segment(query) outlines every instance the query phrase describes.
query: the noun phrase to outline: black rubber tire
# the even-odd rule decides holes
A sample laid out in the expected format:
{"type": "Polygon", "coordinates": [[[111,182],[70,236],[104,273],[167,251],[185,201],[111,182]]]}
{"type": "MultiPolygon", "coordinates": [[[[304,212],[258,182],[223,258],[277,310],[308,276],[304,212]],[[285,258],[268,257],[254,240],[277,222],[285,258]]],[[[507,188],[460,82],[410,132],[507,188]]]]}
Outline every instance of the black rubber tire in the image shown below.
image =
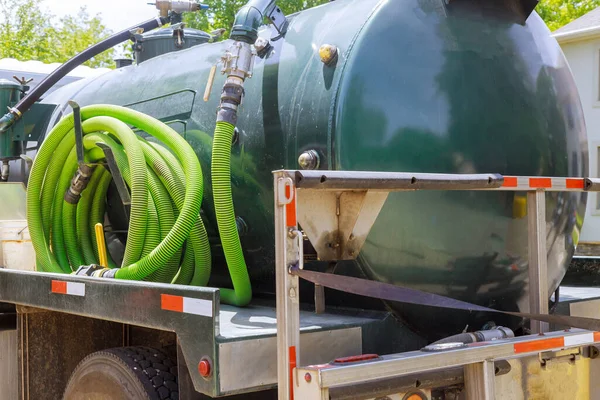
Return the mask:
{"type": "Polygon", "coordinates": [[[178,400],[177,365],[165,354],[155,349],[144,347],[125,347],[105,350],[93,353],[82,360],[72,373],[63,396],[63,400],[98,400],[102,399],[119,400],[178,400]]]}

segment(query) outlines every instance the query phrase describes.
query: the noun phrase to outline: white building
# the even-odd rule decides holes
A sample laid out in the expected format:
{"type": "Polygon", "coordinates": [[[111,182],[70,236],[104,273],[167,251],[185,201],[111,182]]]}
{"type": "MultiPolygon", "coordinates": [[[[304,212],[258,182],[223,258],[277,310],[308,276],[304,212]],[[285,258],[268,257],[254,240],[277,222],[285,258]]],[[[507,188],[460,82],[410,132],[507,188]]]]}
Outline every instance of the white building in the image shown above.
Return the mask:
{"type": "MultiPolygon", "coordinates": [[[[600,165],[599,161],[600,147],[600,6],[594,10],[554,32],[553,36],[560,44],[567,59],[575,79],[578,88],[587,126],[589,158],[589,173],[591,177],[600,177],[600,165]]],[[[580,238],[580,249],[589,248],[583,244],[600,244],[600,193],[590,193],[588,199],[588,204],[584,223],[580,238]]]]}

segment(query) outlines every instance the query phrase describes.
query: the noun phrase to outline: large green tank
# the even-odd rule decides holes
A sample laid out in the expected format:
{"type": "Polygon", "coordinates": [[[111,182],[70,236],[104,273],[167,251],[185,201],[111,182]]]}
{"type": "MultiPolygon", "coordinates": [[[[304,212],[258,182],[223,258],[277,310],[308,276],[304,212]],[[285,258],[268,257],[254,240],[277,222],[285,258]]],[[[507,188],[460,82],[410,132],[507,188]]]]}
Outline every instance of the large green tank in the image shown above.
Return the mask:
{"type": "MultiPolygon", "coordinates": [[[[291,16],[286,37],[272,42],[273,48],[255,62],[254,76],[245,83],[246,94],[238,119],[239,136],[233,147],[232,181],[235,206],[242,233],[241,238],[255,293],[272,295],[274,284],[274,256],[272,170],[283,168],[298,169],[298,155],[310,149],[319,153],[321,169],[466,173],[490,172],[519,175],[584,176],[587,172],[586,136],[583,116],[574,82],[559,47],[538,15],[524,12],[520,1],[368,0],[339,0],[291,16]],[[325,66],[317,51],[325,43],[339,48],[338,61],[325,66]]],[[[523,198],[508,192],[422,192],[392,194],[379,216],[356,263],[340,263],[335,271],[417,288],[492,307],[513,310],[527,310],[527,223],[523,198]]],[[[206,193],[203,209],[216,255],[212,283],[228,282],[228,274],[220,253],[208,173],[219,95],[224,79],[218,76],[209,102],[202,100],[209,72],[230,44],[226,42],[204,44],[159,56],[138,65],[122,68],[91,80],[77,82],[50,95],[44,101],[61,104],[60,113],[68,112],[67,99],[75,99],[81,106],[96,103],[124,104],[168,122],[192,144],[204,169],[206,193]]],[[[571,259],[585,205],[585,195],[573,194],[547,195],[549,296],[558,286],[571,259]]],[[[471,329],[480,328],[488,317],[389,304],[413,329],[430,338],[460,331],[469,323],[471,329]]],[[[259,36],[269,39],[277,35],[273,29],[263,28],[259,36]]],[[[331,292],[327,301],[343,303],[348,299],[331,292]]],[[[517,327],[515,321],[495,321],[517,327]]],[[[312,268],[328,268],[315,262],[312,268]]]]}

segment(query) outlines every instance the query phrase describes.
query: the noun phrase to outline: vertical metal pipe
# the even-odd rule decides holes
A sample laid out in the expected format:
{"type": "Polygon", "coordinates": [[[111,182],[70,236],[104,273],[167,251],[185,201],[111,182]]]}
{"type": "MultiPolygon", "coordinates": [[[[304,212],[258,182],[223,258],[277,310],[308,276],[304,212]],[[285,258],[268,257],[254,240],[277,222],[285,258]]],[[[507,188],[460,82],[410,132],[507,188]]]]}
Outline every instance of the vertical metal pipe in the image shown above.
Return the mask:
{"type": "MultiPolygon", "coordinates": [[[[527,192],[528,215],[528,238],[529,260],[529,295],[530,313],[543,314],[548,314],[548,292],[547,271],[546,222],[546,215],[545,190],[527,192]]],[[[531,327],[532,333],[542,333],[548,331],[548,324],[537,321],[531,321],[531,327]]]]}

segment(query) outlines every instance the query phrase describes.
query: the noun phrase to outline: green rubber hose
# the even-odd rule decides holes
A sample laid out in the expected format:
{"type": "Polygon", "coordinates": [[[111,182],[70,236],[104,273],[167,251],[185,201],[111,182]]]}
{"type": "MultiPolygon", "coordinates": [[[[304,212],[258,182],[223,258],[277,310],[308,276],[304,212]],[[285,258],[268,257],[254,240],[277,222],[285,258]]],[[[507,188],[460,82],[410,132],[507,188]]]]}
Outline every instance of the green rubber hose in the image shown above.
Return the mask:
{"type": "Polygon", "coordinates": [[[96,189],[106,170],[102,167],[96,167],[88,184],[88,189],[83,191],[81,197],[80,201],[76,210],[76,236],[81,249],[85,264],[94,264],[98,258],[93,248],[92,239],[93,235],[91,234],[90,225],[90,219],[92,202],[96,189]]]}
{"type": "MultiPolygon", "coordinates": [[[[207,286],[211,271],[211,255],[207,232],[202,220],[199,215],[190,234],[190,245],[185,251],[190,253],[182,263],[181,272],[174,283],[181,283],[185,284],[189,283],[196,286],[207,286]],[[189,274],[183,265],[186,263],[193,265],[194,261],[196,267],[191,269],[189,274]]],[[[152,165],[156,170],[160,178],[171,195],[175,204],[178,209],[182,207],[185,195],[185,188],[184,183],[185,175],[175,158],[168,150],[163,147],[153,143],[145,143],[141,144],[145,152],[147,152],[152,165]]]]}
{"type": "Polygon", "coordinates": [[[241,245],[236,223],[231,188],[231,146],[235,127],[231,124],[219,121],[216,125],[213,144],[211,170],[214,203],[219,232],[228,267],[231,277],[234,289],[221,289],[221,297],[225,303],[241,306],[247,305],[252,297],[251,285],[241,245]]]}
{"type": "MultiPolygon", "coordinates": [[[[106,105],[98,105],[81,108],[85,163],[104,162],[104,153],[98,145],[103,144],[111,149],[121,174],[131,193],[131,208],[127,241],[122,265],[114,271],[114,277],[120,279],[147,280],[204,286],[208,283],[211,269],[211,257],[208,236],[199,213],[203,195],[203,176],[196,154],[182,137],[162,122],[141,113],[122,107],[106,105]],[[164,146],[149,142],[135,135],[130,126],[145,132],[159,140],[164,146]]],[[[78,168],[74,138],[73,117],[69,116],[62,119],[48,135],[40,149],[31,170],[27,199],[28,222],[39,270],[50,272],[72,272],[84,264],[97,263],[98,257],[94,227],[97,222],[104,223],[106,197],[112,176],[103,166],[96,167],[86,188],[76,204],[65,201],[65,194],[71,186],[71,181],[78,168]]],[[[215,132],[212,153],[212,175],[215,209],[219,231],[234,289],[221,289],[221,297],[224,303],[243,306],[250,302],[252,295],[250,281],[237,230],[231,190],[231,145],[234,129],[231,124],[218,122],[215,132]]],[[[110,267],[114,268],[114,261],[109,259],[110,267]]]]}
{"type": "MultiPolygon", "coordinates": [[[[180,265],[190,271],[190,258],[181,257],[183,245],[198,222],[203,190],[202,172],[196,155],[184,139],[165,124],[144,114],[118,106],[101,105],[81,108],[86,162],[95,163],[103,160],[104,154],[95,144],[100,142],[109,146],[115,155],[119,169],[129,186],[132,199],[130,220],[123,264],[114,274],[116,278],[123,279],[170,281],[180,275],[180,265]],[[156,170],[147,164],[141,142],[128,125],[153,135],[173,151],[178,167],[183,173],[183,192],[179,191],[176,199],[172,198],[168,186],[163,186],[163,180],[156,170]],[[148,224],[157,226],[147,230],[148,224]]],[[[77,205],[63,200],[77,167],[74,145],[73,117],[69,116],[62,119],[48,135],[40,148],[31,170],[27,198],[27,217],[39,270],[50,272],[71,272],[83,264],[98,258],[93,227],[98,222],[104,222],[104,201],[110,181],[110,175],[97,168],[92,175],[93,188],[85,188],[77,205]]],[[[211,260],[207,235],[196,235],[200,244],[196,249],[205,253],[203,257],[211,260]]],[[[187,271],[191,283],[194,274],[187,271]]]]}

